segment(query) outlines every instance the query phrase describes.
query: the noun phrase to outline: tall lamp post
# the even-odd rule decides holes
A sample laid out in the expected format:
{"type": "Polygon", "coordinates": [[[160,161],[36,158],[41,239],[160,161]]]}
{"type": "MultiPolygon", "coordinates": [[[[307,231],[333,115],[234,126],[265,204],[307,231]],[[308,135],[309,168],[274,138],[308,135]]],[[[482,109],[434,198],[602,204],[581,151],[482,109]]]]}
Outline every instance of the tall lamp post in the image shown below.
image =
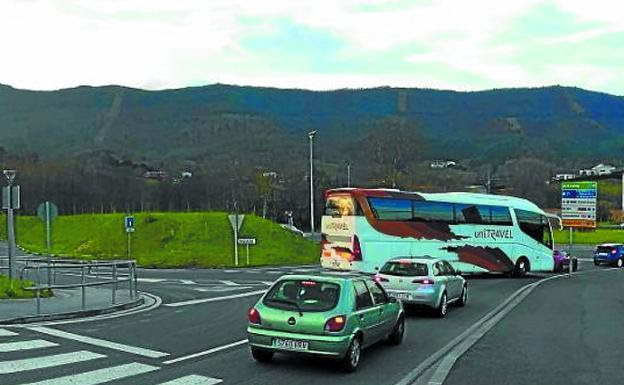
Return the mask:
{"type": "Polygon", "coordinates": [[[15,237],[13,213],[14,203],[15,197],[12,196],[14,192],[13,189],[13,184],[16,174],[16,170],[2,170],[8,182],[8,187],[6,188],[5,203],[5,207],[7,210],[7,230],[8,252],[9,274],[9,279],[15,278],[14,269],[15,269],[14,252],[15,237]]]}
{"type": "Polygon", "coordinates": [[[313,140],[317,132],[316,130],[315,130],[308,133],[309,141],[309,149],[310,171],[310,212],[311,234],[313,235],[315,231],[314,216],[314,195],[313,172],[313,140]]]}
{"type": "Polygon", "coordinates": [[[351,162],[347,161],[346,163],[347,171],[347,187],[351,187],[351,166],[352,166],[351,162]]]}

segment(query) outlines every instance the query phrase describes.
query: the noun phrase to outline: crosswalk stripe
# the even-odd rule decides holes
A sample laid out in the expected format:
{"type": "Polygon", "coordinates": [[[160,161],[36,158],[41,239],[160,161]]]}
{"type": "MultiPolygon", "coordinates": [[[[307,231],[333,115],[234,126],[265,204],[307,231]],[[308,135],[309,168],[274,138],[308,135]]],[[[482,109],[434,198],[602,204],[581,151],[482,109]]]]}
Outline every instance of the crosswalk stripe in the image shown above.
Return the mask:
{"type": "Polygon", "coordinates": [[[170,355],[167,353],[161,352],[143,348],[117,343],[101,339],[79,335],[59,330],[46,327],[31,327],[28,329],[41,333],[57,337],[76,341],[88,344],[138,355],[153,358],[159,358],[170,355]]]}
{"type": "Polygon", "coordinates": [[[40,339],[32,340],[14,342],[6,343],[0,343],[0,353],[11,352],[36,349],[50,347],[58,346],[58,344],[48,341],[40,339]]]}
{"type": "Polygon", "coordinates": [[[4,329],[0,329],[0,337],[4,337],[13,336],[19,335],[17,333],[4,329]]]}
{"type": "Polygon", "coordinates": [[[139,363],[131,363],[113,367],[105,368],[77,374],[54,378],[41,381],[29,384],[30,385],[96,385],[108,382],[154,371],[160,369],[157,367],[139,363]]]}
{"type": "Polygon", "coordinates": [[[48,368],[58,366],[79,362],[82,362],[106,357],[105,355],[94,353],[87,351],[79,351],[69,353],[45,356],[9,361],[4,361],[0,362],[0,374],[5,374],[31,370],[48,368]]]}
{"type": "Polygon", "coordinates": [[[160,384],[161,385],[214,385],[223,382],[223,380],[214,378],[207,377],[196,375],[191,375],[183,377],[176,379],[160,384]]]}

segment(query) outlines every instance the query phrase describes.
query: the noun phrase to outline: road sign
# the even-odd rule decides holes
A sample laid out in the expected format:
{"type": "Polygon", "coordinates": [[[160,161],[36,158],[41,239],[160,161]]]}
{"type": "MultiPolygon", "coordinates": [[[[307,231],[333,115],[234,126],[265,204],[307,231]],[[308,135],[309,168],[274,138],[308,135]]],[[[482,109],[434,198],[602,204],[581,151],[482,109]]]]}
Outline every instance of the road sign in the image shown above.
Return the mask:
{"type": "Polygon", "coordinates": [[[58,216],[58,209],[56,205],[50,202],[45,202],[40,204],[37,208],[37,215],[43,222],[52,221],[58,216]]]}
{"type": "Polygon", "coordinates": [[[256,238],[239,238],[238,240],[238,244],[243,245],[256,245],[257,241],[256,238]]]}
{"type": "Polygon", "coordinates": [[[597,182],[562,182],[561,207],[562,226],[566,227],[575,227],[596,228],[596,222],[597,182]]]}
{"type": "Polygon", "coordinates": [[[21,205],[20,192],[20,186],[6,186],[2,188],[2,209],[20,209],[21,205]],[[9,188],[11,188],[11,191],[9,195],[9,188]],[[9,204],[9,200],[11,201],[9,204]]]}
{"type": "Polygon", "coordinates": [[[228,218],[230,222],[232,229],[236,231],[236,232],[240,231],[245,215],[241,214],[242,215],[229,215],[228,218]]]}
{"type": "Polygon", "coordinates": [[[135,231],[135,220],[134,216],[127,216],[124,218],[125,228],[127,233],[131,233],[135,231]]]}

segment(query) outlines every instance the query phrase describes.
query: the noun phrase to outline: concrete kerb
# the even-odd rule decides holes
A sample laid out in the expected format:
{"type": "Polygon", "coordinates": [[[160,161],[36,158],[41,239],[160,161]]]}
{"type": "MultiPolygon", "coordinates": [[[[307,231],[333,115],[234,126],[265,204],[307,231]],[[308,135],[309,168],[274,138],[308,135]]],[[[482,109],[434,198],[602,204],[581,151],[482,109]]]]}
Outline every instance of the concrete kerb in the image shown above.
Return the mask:
{"type": "Polygon", "coordinates": [[[145,303],[146,299],[145,293],[140,293],[140,297],[135,300],[121,304],[102,308],[60,313],[53,313],[29,316],[0,320],[0,325],[16,325],[33,323],[74,319],[85,318],[130,310],[141,306],[145,303]]]}

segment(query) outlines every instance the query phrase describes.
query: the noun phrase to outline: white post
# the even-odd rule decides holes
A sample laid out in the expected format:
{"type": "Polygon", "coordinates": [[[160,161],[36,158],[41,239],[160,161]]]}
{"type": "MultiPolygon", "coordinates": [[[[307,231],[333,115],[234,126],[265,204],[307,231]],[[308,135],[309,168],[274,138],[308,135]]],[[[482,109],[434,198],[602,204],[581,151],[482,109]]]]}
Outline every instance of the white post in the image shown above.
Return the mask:
{"type": "Polygon", "coordinates": [[[247,264],[248,266],[250,262],[249,257],[249,244],[246,244],[246,254],[247,264]]]}
{"type": "Polygon", "coordinates": [[[234,234],[234,238],[235,258],[235,266],[238,266],[239,262],[238,253],[238,212],[236,212],[235,217],[234,234]]]}

